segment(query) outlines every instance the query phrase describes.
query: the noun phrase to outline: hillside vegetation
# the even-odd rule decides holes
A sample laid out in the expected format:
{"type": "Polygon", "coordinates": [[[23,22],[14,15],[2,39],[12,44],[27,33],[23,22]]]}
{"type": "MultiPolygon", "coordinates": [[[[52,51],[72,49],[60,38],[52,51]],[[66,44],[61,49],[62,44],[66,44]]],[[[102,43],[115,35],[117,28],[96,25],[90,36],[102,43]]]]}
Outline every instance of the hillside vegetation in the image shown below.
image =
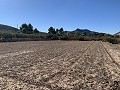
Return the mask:
{"type": "Polygon", "coordinates": [[[21,25],[20,29],[15,28],[10,26],[5,25],[1,25],[0,23],[0,41],[2,42],[17,41],[21,41],[42,40],[73,40],[88,41],[103,41],[112,43],[117,44],[115,43],[120,43],[120,36],[118,35],[112,35],[104,33],[101,33],[93,31],[86,29],[81,29],[77,28],[76,30],[70,31],[66,31],[62,28],[57,28],[51,27],[48,29],[48,33],[41,32],[36,28],[33,27],[32,24],[27,24],[25,23],[21,25]]]}
{"type": "Polygon", "coordinates": [[[6,25],[0,24],[0,33],[16,33],[20,32],[19,29],[6,25]]]}

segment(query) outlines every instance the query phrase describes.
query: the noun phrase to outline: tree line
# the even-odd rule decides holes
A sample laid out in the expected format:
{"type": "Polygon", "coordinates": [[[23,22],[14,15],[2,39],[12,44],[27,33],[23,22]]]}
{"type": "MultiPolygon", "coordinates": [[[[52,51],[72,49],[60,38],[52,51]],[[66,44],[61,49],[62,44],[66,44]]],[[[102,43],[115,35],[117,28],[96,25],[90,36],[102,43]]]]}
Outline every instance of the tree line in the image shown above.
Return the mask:
{"type": "Polygon", "coordinates": [[[33,29],[33,26],[30,24],[27,25],[26,23],[24,24],[22,24],[20,28],[20,31],[25,34],[35,34],[39,33],[38,29],[37,28],[33,29]]]}
{"type": "Polygon", "coordinates": [[[0,33],[0,41],[18,41],[22,40],[20,41],[29,40],[73,40],[88,41],[107,41],[113,43],[120,43],[120,36],[115,36],[113,35],[100,33],[88,34],[85,32],[81,34],[77,32],[72,33],[70,32],[64,31],[64,29],[62,27],[58,29],[59,28],[56,28],[52,27],[48,28],[48,33],[44,33],[39,31],[38,29],[33,27],[33,25],[29,23],[29,24],[24,23],[24,24],[21,25],[19,29],[19,32],[17,33],[0,33]]]}

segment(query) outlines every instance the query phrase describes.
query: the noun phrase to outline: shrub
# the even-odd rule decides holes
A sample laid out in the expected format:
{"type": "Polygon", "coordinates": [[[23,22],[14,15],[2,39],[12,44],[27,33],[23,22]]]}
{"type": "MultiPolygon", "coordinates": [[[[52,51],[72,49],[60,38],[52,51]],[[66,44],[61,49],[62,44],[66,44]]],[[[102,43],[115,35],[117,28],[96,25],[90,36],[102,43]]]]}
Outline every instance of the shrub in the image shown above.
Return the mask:
{"type": "Polygon", "coordinates": [[[116,38],[108,37],[106,37],[102,39],[104,42],[109,42],[113,44],[117,44],[120,43],[120,41],[116,38]]]}

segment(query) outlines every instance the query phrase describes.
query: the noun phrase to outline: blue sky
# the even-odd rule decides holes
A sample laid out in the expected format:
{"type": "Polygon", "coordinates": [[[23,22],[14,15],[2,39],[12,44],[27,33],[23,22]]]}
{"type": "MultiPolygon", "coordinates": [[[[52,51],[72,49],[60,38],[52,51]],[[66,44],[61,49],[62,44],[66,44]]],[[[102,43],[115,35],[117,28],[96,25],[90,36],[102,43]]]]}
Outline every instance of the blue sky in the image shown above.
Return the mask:
{"type": "Polygon", "coordinates": [[[120,31],[120,0],[0,0],[0,23],[10,25],[16,27],[18,23],[19,27],[22,23],[30,23],[41,31],[47,32],[48,28],[51,26],[58,28],[63,27],[65,31],[66,30],[74,30],[77,28],[85,29],[89,29],[95,31],[108,33],[113,34],[119,31],[120,31]]]}

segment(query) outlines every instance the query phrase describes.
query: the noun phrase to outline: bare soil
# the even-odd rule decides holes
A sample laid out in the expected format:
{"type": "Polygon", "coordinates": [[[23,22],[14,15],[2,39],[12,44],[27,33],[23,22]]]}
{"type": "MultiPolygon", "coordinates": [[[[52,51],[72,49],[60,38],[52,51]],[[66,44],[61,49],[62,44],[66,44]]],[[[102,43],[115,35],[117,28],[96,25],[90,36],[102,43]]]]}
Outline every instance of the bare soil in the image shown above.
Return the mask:
{"type": "Polygon", "coordinates": [[[31,41],[29,42],[24,42],[4,43],[0,43],[0,90],[120,90],[120,45],[116,44],[115,45],[113,44],[94,41],[81,41],[83,42],[77,41],[39,41],[33,42],[35,41],[31,41]]]}

